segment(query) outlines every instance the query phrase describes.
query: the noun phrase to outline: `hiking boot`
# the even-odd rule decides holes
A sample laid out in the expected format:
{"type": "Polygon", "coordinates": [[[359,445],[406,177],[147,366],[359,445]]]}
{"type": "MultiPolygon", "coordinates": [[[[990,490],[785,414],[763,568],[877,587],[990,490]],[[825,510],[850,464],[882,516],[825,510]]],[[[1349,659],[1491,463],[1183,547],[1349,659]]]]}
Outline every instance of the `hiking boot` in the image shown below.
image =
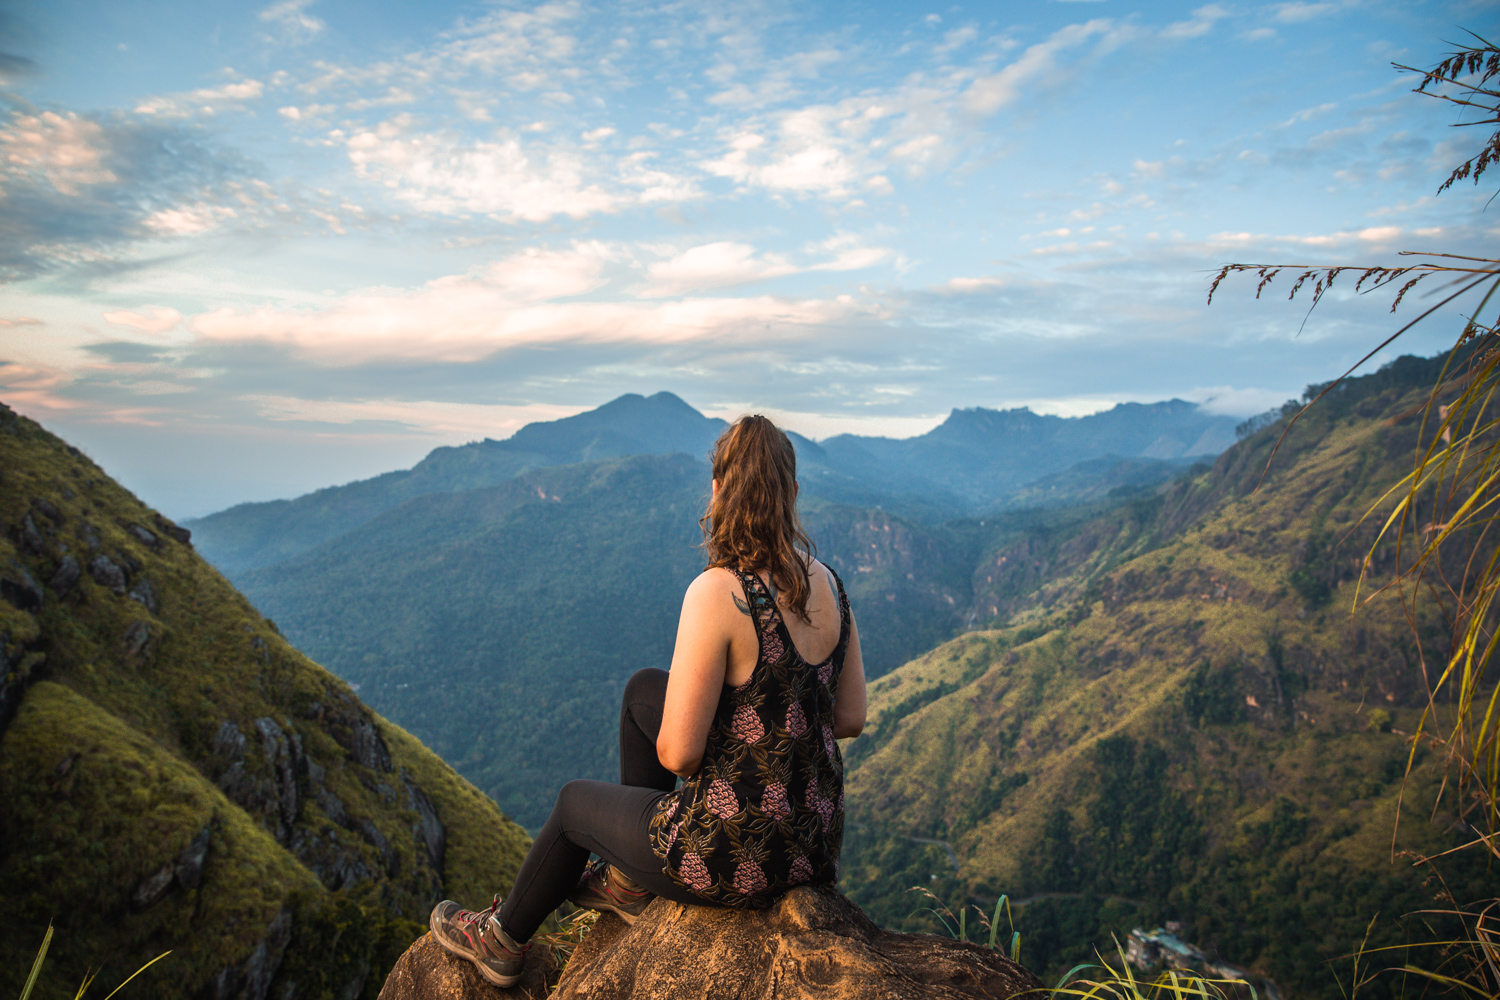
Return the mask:
{"type": "Polygon", "coordinates": [[[519,981],[526,953],[531,945],[517,945],[502,928],[495,914],[501,900],[497,895],[487,911],[469,911],[460,908],[456,902],[446,899],[435,906],[430,916],[429,925],[434,937],[443,948],[472,962],[487,981],[499,987],[510,987],[519,981]]]}
{"type": "Polygon", "coordinates": [[[628,924],[632,924],[656,896],[632,880],[617,868],[601,860],[590,865],[583,874],[573,892],[567,897],[568,901],[584,909],[613,912],[619,916],[628,924]]]}

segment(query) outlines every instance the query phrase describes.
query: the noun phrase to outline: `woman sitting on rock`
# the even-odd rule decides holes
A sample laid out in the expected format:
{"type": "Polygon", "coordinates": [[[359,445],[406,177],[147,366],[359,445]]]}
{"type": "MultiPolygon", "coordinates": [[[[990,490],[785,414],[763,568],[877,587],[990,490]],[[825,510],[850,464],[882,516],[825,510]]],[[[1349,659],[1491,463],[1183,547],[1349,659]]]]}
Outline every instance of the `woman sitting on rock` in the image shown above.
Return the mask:
{"type": "Polygon", "coordinates": [[[747,908],[765,907],[792,887],[836,881],[843,824],[843,765],[835,739],[859,735],[866,718],[866,694],[859,640],[842,584],[834,572],[812,557],[796,512],[795,452],[789,438],[765,416],[743,417],[719,437],[712,456],[713,493],[703,523],[709,567],[687,588],[670,673],[649,667],[636,673],[626,686],[620,720],[620,784],[578,779],[565,785],[518,873],[511,895],[484,911],[466,911],[450,900],[437,904],[430,918],[431,931],[444,948],[473,962],[489,982],[508,987],[519,980],[527,942],[548,914],[566,900],[584,908],[612,911],[632,923],[655,895],[682,903],[747,908]],[[591,852],[603,860],[586,868],[591,852]]]}

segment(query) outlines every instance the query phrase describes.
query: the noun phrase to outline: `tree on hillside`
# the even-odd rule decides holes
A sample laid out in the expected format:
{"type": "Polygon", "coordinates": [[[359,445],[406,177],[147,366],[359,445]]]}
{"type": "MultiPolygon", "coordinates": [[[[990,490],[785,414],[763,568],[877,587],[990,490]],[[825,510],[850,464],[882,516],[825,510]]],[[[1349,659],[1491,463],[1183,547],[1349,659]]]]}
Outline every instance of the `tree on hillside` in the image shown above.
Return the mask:
{"type": "MultiPolygon", "coordinates": [[[[1500,636],[1500,547],[1493,531],[1500,506],[1500,280],[1500,260],[1440,252],[1402,252],[1412,262],[1399,266],[1231,264],[1221,267],[1210,288],[1209,299],[1229,275],[1252,272],[1258,278],[1257,299],[1284,272],[1295,276],[1289,296],[1309,295],[1313,306],[1341,279],[1358,293],[1393,292],[1392,313],[1421,284],[1431,302],[1306,404],[1312,407],[1358,367],[1419,323],[1451,306],[1461,311],[1462,324],[1441,375],[1432,386],[1425,406],[1406,416],[1423,421],[1413,468],[1368,515],[1379,519],[1379,540],[1395,540],[1398,556],[1396,578],[1385,586],[1396,589],[1413,629],[1435,609],[1450,632],[1444,663],[1422,665],[1429,698],[1418,732],[1411,737],[1411,761],[1424,741],[1446,753],[1450,806],[1475,829],[1476,839],[1459,850],[1484,850],[1500,861],[1500,686],[1491,672],[1500,636]]],[[[1489,167],[1500,165],[1500,48],[1475,34],[1473,44],[1463,45],[1429,71],[1396,64],[1396,69],[1422,75],[1414,91],[1460,109],[1459,127],[1488,126],[1494,130],[1479,152],[1452,170],[1437,193],[1469,180],[1477,185],[1489,167]]],[[[1489,997],[1500,995],[1500,900],[1455,901],[1445,915],[1462,919],[1466,933],[1442,968],[1416,972],[1438,983],[1489,997]]]]}

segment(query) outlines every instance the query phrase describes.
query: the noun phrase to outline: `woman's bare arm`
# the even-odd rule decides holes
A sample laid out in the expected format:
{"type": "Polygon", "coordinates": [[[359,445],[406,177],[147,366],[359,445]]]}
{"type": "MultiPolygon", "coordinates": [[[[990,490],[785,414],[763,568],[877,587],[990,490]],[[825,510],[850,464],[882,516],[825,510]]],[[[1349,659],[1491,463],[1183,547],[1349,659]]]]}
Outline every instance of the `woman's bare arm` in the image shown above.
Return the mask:
{"type": "Polygon", "coordinates": [[[843,668],[840,677],[833,712],[833,733],[836,738],[849,738],[859,736],[865,724],[867,713],[867,692],[859,636],[851,611],[850,627],[851,631],[843,668]]]}
{"type": "Polygon", "coordinates": [[[736,607],[729,589],[735,585],[732,575],[721,569],[704,571],[688,588],[684,599],[663,709],[663,719],[657,740],[658,759],[664,767],[683,778],[693,775],[700,766],[713,717],[722,693],[734,627],[743,617],[736,607]]]}

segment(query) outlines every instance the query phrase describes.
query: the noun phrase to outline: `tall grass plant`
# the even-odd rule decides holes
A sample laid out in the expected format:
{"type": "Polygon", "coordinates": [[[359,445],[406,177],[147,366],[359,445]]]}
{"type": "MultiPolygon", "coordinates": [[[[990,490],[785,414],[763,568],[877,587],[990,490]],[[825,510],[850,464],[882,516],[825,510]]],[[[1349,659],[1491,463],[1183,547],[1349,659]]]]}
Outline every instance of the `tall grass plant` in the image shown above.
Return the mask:
{"type": "MultiPolygon", "coordinates": [[[[42,970],[54,933],[54,927],[49,923],[42,942],[18,1000],[29,1000],[42,970]]],[[[105,1000],[110,1000],[134,979],[151,966],[171,953],[170,949],[152,959],[135,971],[106,996],[105,1000]]],[[[74,1000],[81,1000],[99,973],[97,969],[86,973],[75,994],[74,1000]]]]}

